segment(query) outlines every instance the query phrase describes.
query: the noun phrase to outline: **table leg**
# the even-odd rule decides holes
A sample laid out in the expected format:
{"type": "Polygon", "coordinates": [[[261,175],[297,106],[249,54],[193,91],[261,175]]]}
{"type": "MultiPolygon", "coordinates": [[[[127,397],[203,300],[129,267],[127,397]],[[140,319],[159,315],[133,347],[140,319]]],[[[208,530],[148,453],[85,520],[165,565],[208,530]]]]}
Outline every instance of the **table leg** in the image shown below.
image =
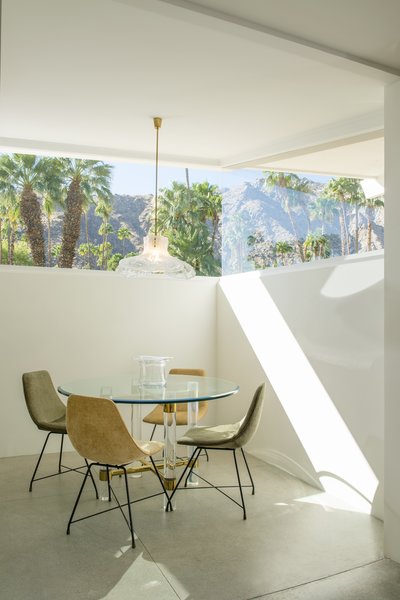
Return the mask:
{"type": "Polygon", "coordinates": [[[99,497],[101,501],[109,501],[109,487],[108,483],[110,474],[105,467],[98,467],[99,471],[98,470],[99,482],[99,497]]]}
{"type": "MultiPolygon", "coordinates": [[[[135,439],[140,441],[142,438],[142,421],[141,404],[131,404],[131,434],[135,439]]],[[[134,478],[138,478],[142,477],[142,472],[136,473],[130,473],[128,477],[134,478]]],[[[135,466],[140,466],[141,462],[136,461],[132,464],[135,466]]]]}
{"type": "MultiPolygon", "coordinates": [[[[176,483],[176,404],[172,403],[163,405],[164,429],[164,441],[165,445],[164,452],[164,485],[167,491],[173,491],[176,483]]],[[[176,509],[175,499],[175,495],[172,502],[172,508],[176,509]]],[[[167,506],[167,500],[164,494],[164,510],[167,506]]]]}
{"type": "MultiPolygon", "coordinates": [[[[188,402],[188,428],[194,427],[197,423],[198,417],[198,402],[188,402]]],[[[187,486],[196,486],[199,484],[199,480],[195,473],[192,471],[187,481],[187,486]]],[[[187,446],[188,457],[191,456],[195,448],[191,446],[187,446]]]]}
{"type": "MultiPolygon", "coordinates": [[[[188,427],[189,429],[197,425],[198,417],[198,402],[188,402],[188,427]]],[[[187,383],[187,387],[191,392],[192,397],[198,397],[198,382],[192,381],[187,383]]],[[[196,486],[199,484],[199,480],[197,476],[192,471],[187,481],[187,486],[196,486]]],[[[191,446],[187,446],[188,458],[193,454],[195,448],[191,446]]]]}

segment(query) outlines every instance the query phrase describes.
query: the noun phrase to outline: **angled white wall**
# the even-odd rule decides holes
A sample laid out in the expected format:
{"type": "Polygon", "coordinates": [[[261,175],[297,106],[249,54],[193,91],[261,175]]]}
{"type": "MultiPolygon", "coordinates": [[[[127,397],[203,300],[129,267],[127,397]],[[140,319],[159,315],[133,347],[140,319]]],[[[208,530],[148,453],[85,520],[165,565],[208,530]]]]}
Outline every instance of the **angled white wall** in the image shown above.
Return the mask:
{"type": "Polygon", "coordinates": [[[240,380],[241,395],[218,403],[218,419],[240,419],[257,384],[263,380],[267,382],[266,402],[261,425],[249,448],[252,453],[315,485],[347,498],[358,501],[377,516],[383,517],[382,481],[383,477],[383,253],[373,253],[359,258],[333,259],[303,266],[222,278],[219,285],[218,302],[218,372],[223,377],[240,380]]]}
{"type": "Polygon", "coordinates": [[[385,554],[400,563],[400,481],[399,470],[400,448],[400,240],[400,89],[400,82],[386,88],[385,95],[385,253],[385,414],[385,554]]]}
{"type": "MultiPolygon", "coordinates": [[[[137,366],[133,358],[141,354],[173,356],[169,366],[202,367],[211,375],[215,375],[216,361],[216,278],[198,278],[188,281],[161,280],[157,281],[124,279],[113,273],[55,269],[14,267],[1,266],[0,274],[1,355],[0,368],[1,393],[0,400],[0,456],[8,456],[37,453],[44,438],[31,421],[26,408],[22,390],[21,376],[23,372],[44,369],[50,372],[56,386],[63,382],[106,374],[135,372],[137,366]]],[[[57,441],[49,445],[49,451],[57,451],[57,441]]]]}

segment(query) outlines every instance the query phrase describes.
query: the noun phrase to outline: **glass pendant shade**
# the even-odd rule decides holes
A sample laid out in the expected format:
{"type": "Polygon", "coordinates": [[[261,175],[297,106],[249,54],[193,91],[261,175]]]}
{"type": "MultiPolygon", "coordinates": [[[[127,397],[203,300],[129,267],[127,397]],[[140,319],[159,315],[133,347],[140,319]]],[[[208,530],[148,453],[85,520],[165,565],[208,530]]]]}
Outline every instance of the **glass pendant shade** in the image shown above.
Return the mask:
{"type": "Polygon", "coordinates": [[[196,275],[195,271],[190,265],[168,253],[168,239],[164,236],[158,235],[158,222],[157,218],[158,200],[158,136],[162,121],[161,117],[154,117],[153,121],[156,131],[156,162],[155,185],[155,200],[154,235],[147,235],[144,239],[144,247],[143,251],[140,255],[121,259],[117,268],[116,272],[126,277],[143,277],[172,278],[189,279],[196,275]]]}
{"type": "Polygon", "coordinates": [[[171,256],[168,252],[168,239],[164,236],[159,236],[149,235],[144,238],[144,248],[142,253],[138,256],[128,257],[121,260],[116,270],[120,274],[127,277],[150,277],[157,276],[157,278],[173,278],[188,279],[195,276],[195,270],[188,264],[175,257],[171,256]]]}

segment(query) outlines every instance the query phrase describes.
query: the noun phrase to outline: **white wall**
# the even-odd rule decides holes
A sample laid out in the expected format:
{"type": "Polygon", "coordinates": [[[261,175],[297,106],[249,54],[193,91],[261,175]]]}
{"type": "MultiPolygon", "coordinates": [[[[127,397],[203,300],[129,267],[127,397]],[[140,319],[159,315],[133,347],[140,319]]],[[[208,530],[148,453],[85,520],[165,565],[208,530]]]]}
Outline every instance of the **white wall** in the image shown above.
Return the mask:
{"type": "MultiPolygon", "coordinates": [[[[261,274],[254,273],[217,279],[200,277],[190,281],[125,280],[115,274],[69,270],[0,267],[1,353],[0,456],[36,454],[43,439],[29,418],[22,393],[21,373],[44,368],[51,372],[55,384],[105,373],[131,372],[135,369],[134,357],[140,354],[173,355],[171,366],[202,366],[206,371],[239,382],[241,394],[210,405],[209,420],[228,421],[242,415],[257,384],[267,379],[267,398],[262,424],[249,450],[257,456],[279,466],[316,485],[326,485],[322,471],[349,481],[352,477],[328,461],[343,454],[344,437],[330,426],[340,416],[380,482],[383,469],[382,355],[383,254],[377,253],[367,258],[331,261],[261,274]],[[229,302],[236,308],[238,300],[243,302],[246,314],[256,323],[251,334],[259,359],[255,354],[229,302]],[[324,415],[318,414],[319,407],[334,406],[338,414],[327,413],[328,422],[321,426],[324,415]],[[328,451],[327,461],[319,464],[309,445],[311,437],[317,446],[318,458],[328,451]],[[297,372],[290,354],[295,346],[298,360],[306,361],[297,372]],[[282,382],[294,385],[292,394],[280,388],[282,382]],[[316,396],[317,405],[310,405],[311,395],[316,396]],[[268,341],[265,351],[259,349],[268,341]]],[[[382,515],[380,486],[373,503],[374,514],[382,515]]],[[[56,451],[55,442],[48,450],[56,451]]]]}
{"type": "Polygon", "coordinates": [[[400,455],[400,289],[400,124],[400,82],[385,89],[385,252],[386,256],[385,263],[385,554],[400,563],[400,477],[399,473],[400,455]]]}
{"type": "Polygon", "coordinates": [[[218,418],[235,420],[242,415],[258,383],[267,380],[266,403],[260,428],[249,449],[253,453],[313,484],[346,496],[354,488],[372,503],[373,514],[382,517],[383,441],[383,252],[359,258],[337,259],[284,269],[274,269],[261,275],[254,273],[224,278],[220,281],[218,296],[218,371],[221,376],[241,382],[241,394],[218,403],[218,418]],[[376,478],[381,483],[376,491],[376,478]]]}
{"type": "MultiPolygon", "coordinates": [[[[21,376],[23,372],[45,369],[51,373],[55,385],[75,379],[106,374],[135,372],[134,357],[143,354],[173,356],[169,366],[202,367],[211,375],[216,375],[216,278],[196,278],[189,281],[125,279],[115,274],[72,270],[13,267],[1,266],[0,271],[1,358],[0,363],[1,396],[0,401],[0,456],[7,456],[37,453],[44,438],[31,421],[26,408],[22,390],[21,376]]],[[[49,447],[49,451],[56,451],[57,445],[55,440],[49,447]]]]}

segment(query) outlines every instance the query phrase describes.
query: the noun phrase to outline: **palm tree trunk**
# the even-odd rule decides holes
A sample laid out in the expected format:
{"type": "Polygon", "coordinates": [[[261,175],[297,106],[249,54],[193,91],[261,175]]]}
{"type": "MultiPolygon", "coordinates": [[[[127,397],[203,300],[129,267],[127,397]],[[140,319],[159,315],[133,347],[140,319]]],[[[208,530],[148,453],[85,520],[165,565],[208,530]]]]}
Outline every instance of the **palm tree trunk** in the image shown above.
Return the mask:
{"type": "Polygon", "coordinates": [[[358,253],[359,249],[359,206],[357,201],[355,204],[355,253],[358,253]]]}
{"type": "Polygon", "coordinates": [[[31,250],[34,265],[39,266],[45,266],[45,244],[43,232],[43,227],[41,219],[41,210],[38,198],[31,186],[25,186],[21,194],[20,209],[22,220],[25,226],[27,235],[31,250]]]}
{"type": "Polygon", "coordinates": [[[189,176],[189,172],[188,168],[185,168],[185,173],[187,189],[188,197],[188,203],[190,206],[190,187],[189,176]]]}
{"type": "Polygon", "coordinates": [[[103,270],[106,270],[107,265],[106,256],[106,250],[108,239],[108,234],[107,230],[104,237],[103,252],[103,270]]]}
{"type": "Polygon", "coordinates": [[[368,210],[368,217],[367,236],[367,250],[370,251],[371,251],[372,247],[372,220],[369,208],[368,210]]]}
{"type": "Polygon", "coordinates": [[[85,234],[87,249],[87,258],[88,262],[87,263],[88,269],[91,269],[91,252],[89,244],[88,222],[88,210],[85,210],[84,213],[85,234]]]}
{"type": "Polygon", "coordinates": [[[344,228],[343,216],[342,212],[339,208],[339,219],[341,238],[341,253],[343,257],[346,253],[345,226],[344,228]]]}
{"type": "Polygon", "coordinates": [[[14,264],[14,259],[15,239],[15,226],[14,224],[11,228],[10,242],[9,257],[9,264],[12,265],[14,264]]]}
{"type": "Polygon", "coordinates": [[[52,265],[52,249],[51,230],[51,221],[49,215],[47,218],[47,227],[48,255],[48,264],[50,268],[52,265]]]}
{"type": "Polygon", "coordinates": [[[341,201],[341,209],[343,221],[343,226],[345,245],[345,249],[347,249],[347,254],[350,254],[349,237],[347,223],[346,217],[345,202],[341,201]]]}
{"type": "Polygon", "coordinates": [[[290,208],[287,204],[287,211],[295,237],[296,243],[299,253],[302,262],[305,262],[303,247],[298,237],[297,231],[294,222],[292,213],[290,208]]]}
{"type": "Polygon", "coordinates": [[[2,264],[3,255],[2,240],[2,223],[3,221],[0,217],[0,264],[2,264]]]}
{"type": "Polygon", "coordinates": [[[72,268],[75,255],[76,247],[80,232],[83,198],[81,193],[79,180],[74,179],[69,186],[66,203],[66,207],[63,224],[61,248],[59,259],[59,267],[64,268],[72,268]]]}
{"type": "Polygon", "coordinates": [[[9,221],[7,235],[7,256],[8,256],[7,260],[8,264],[11,264],[10,260],[11,252],[11,232],[12,230],[11,225],[11,221],[9,221]]]}

